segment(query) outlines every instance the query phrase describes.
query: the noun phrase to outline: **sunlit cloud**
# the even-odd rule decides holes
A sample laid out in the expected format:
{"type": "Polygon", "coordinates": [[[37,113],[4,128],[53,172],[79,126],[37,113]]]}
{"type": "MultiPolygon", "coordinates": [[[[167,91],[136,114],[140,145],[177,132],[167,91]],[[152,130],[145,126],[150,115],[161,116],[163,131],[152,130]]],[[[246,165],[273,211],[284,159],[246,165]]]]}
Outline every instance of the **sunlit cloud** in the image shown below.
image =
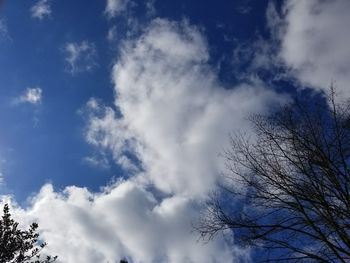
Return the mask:
{"type": "MultiPolygon", "coordinates": [[[[218,156],[229,143],[229,133],[243,131],[248,135],[252,132],[246,117],[251,114],[268,112],[269,107],[284,103],[286,98],[272,89],[256,72],[262,69],[269,70],[276,76],[281,73],[270,69],[278,66],[284,69],[290,78],[318,90],[324,90],[333,78],[337,80],[342,92],[350,94],[346,85],[350,75],[347,29],[349,2],[345,0],[326,1],[316,0],[289,0],[282,10],[282,14],[270,3],[267,12],[267,26],[271,31],[271,41],[258,36],[253,43],[238,45],[232,48],[233,66],[237,65],[238,71],[244,62],[250,65],[251,73],[239,72],[242,76],[233,84],[221,83],[219,69],[213,65],[212,51],[203,29],[190,24],[190,19],[176,22],[159,18],[142,25],[136,17],[124,22],[131,34],[116,31],[119,27],[108,24],[107,41],[121,40],[122,45],[115,45],[118,51],[110,72],[113,88],[112,103],[93,97],[98,95],[86,92],[78,107],[82,108],[80,116],[85,119],[82,135],[93,153],[77,157],[83,165],[105,169],[117,168],[114,180],[96,192],[83,187],[69,186],[58,189],[52,184],[45,184],[38,193],[32,194],[25,209],[13,204],[14,215],[22,222],[37,221],[42,229],[42,237],[50,244],[47,248],[50,254],[58,254],[60,262],[117,262],[125,256],[130,262],[166,262],[170,263],[187,262],[211,263],[216,262],[249,262],[250,257],[249,248],[238,247],[231,232],[226,232],[208,244],[198,243],[198,236],[191,232],[193,223],[198,219],[209,194],[216,190],[216,184],[225,168],[224,161],[218,156]]],[[[105,53],[97,53],[98,39],[93,41],[69,42],[61,46],[67,72],[72,75],[94,70],[105,53]]],[[[31,87],[16,96],[16,103],[38,105],[43,102],[43,90],[39,87],[31,87]]],[[[126,11],[132,0],[106,0],[105,15],[113,19],[126,11]]],[[[33,17],[41,19],[51,16],[51,0],[38,0],[31,10],[33,17]]],[[[241,1],[236,11],[248,15],[252,11],[251,1],[241,1]]],[[[155,13],[155,1],[148,1],[147,7],[150,13],[155,13]]],[[[0,32],[7,32],[7,26],[0,21],[0,32]]],[[[106,26],[101,32],[107,33],[106,26]]],[[[28,107],[37,110],[41,107],[28,107]]]]}
{"type": "Polygon", "coordinates": [[[31,12],[32,17],[41,20],[45,18],[50,17],[52,13],[51,6],[51,0],[38,0],[32,7],[30,10],[31,12]]]}
{"type": "Polygon", "coordinates": [[[28,103],[33,105],[37,105],[41,103],[43,98],[42,91],[43,90],[39,87],[36,87],[32,88],[27,88],[23,94],[17,99],[18,102],[23,103],[28,103]]]}
{"type": "Polygon", "coordinates": [[[350,58],[349,45],[350,37],[348,27],[350,23],[349,8],[350,10],[350,1],[346,0],[325,1],[317,0],[291,0],[285,2],[284,10],[280,17],[273,16],[271,22],[273,33],[280,39],[280,48],[279,57],[287,67],[292,76],[299,80],[302,85],[310,86],[319,90],[328,90],[332,81],[336,81],[337,85],[337,90],[346,96],[350,96],[350,90],[348,86],[350,81],[350,58]]]}
{"type": "Polygon", "coordinates": [[[94,167],[106,169],[111,167],[110,166],[108,159],[103,155],[98,155],[100,156],[87,156],[83,158],[83,162],[89,165],[94,167]]]}
{"type": "Polygon", "coordinates": [[[63,49],[66,65],[67,65],[66,70],[73,75],[79,73],[93,70],[97,65],[97,52],[94,43],[87,41],[83,41],[79,43],[77,42],[70,42],[65,45],[63,49]]]}
{"type": "Polygon", "coordinates": [[[114,17],[125,11],[130,0],[107,0],[106,5],[105,11],[106,15],[110,18],[114,17]]]}
{"type": "MultiPolygon", "coordinates": [[[[53,185],[47,184],[32,198],[30,206],[25,210],[17,207],[13,209],[19,218],[32,218],[43,228],[42,237],[49,243],[48,252],[60,255],[61,262],[115,262],[125,257],[131,262],[199,262],[203,263],[244,261],[249,259],[249,250],[236,246],[230,233],[220,236],[207,245],[198,242],[198,236],[191,232],[193,223],[198,219],[202,204],[208,193],[215,189],[215,183],[224,165],[218,155],[227,142],[230,131],[249,127],[245,116],[253,112],[265,112],[269,105],[280,102],[282,98],[268,88],[257,78],[227,89],[218,82],[217,71],[210,66],[208,45],[204,35],[199,29],[185,21],[179,23],[157,18],[137,38],[124,43],[120,58],[114,65],[112,75],[115,88],[115,105],[105,105],[102,101],[92,98],[86,102],[87,125],[84,138],[99,152],[106,153],[122,169],[127,172],[128,177],[112,183],[96,193],[80,187],[70,186],[61,191],[54,190],[53,185]]],[[[83,160],[91,165],[105,165],[105,160],[93,155],[83,160]]],[[[77,47],[73,45],[71,49],[75,53],[77,47]]]]}
{"type": "Polygon", "coordinates": [[[11,38],[9,34],[8,28],[7,24],[6,19],[2,18],[1,20],[0,18],[0,41],[5,40],[10,40],[11,38]]]}
{"type": "Polygon", "coordinates": [[[117,27],[115,26],[113,26],[108,30],[107,35],[107,40],[110,42],[115,42],[113,41],[117,40],[118,35],[117,32],[117,27]]]}

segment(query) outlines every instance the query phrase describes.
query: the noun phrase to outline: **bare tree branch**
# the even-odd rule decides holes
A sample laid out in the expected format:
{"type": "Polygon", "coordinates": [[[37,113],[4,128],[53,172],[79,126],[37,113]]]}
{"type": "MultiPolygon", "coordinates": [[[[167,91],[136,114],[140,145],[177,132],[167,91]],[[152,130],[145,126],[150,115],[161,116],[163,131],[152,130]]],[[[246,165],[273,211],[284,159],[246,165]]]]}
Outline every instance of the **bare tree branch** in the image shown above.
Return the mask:
{"type": "Polygon", "coordinates": [[[276,112],[269,115],[255,115],[250,118],[255,134],[254,140],[242,134],[235,135],[230,138],[231,146],[223,153],[227,161],[228,174],[225,174],[225,182],[222,186],[226,201],[219,195],[215,195],[208,204],[206,213],[196,228],[203,238],[212,239],[217,233],[230,228],[241,244],[255,246],[266,255],[260,262],[350,262],[350,173],[349,169],[350,155],[350,103],[337,103],[335,90],[332,85],[327,102],[322,104],[296,98],[291,104],[282,107],[276,112]],[[227,196],[237,200],[235,203],[244,202],[244,206],[227,206],[227,196]]]}

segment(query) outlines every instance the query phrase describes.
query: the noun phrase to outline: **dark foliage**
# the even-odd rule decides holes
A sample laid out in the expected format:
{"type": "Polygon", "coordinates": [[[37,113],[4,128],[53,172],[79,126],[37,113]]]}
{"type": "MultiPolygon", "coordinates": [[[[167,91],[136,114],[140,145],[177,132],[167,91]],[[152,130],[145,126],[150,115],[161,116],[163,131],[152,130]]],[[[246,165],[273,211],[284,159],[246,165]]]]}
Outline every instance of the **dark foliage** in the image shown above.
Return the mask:
{"type": "Polygon", "coordinates": [[[40,242],[39,237],[37,230],[39,225],[33,222],[28,230],[22,230],[18,228],[18,223],[13,220],[10,213],[9,208],[7,204],[5,204],[3,210],[3,215],[0,221],[0,263],[49,263],[55,261],[57,258],[57,256],[47,256],[42,259],[40,255],[41,250],[46,246],[46,243],[40,242]]]}
{"type": "Polygon", "coordinates": [[[216,195],[208,205],[208,212],[197,227],[203,237],[211,239],[219,232],[225,229],[232,229],[236,238],[241,244],[256,247],[260,262],[350,262],[350,103],[337,103],[333,87],[327,103],[320,104],[298,99],[292,103],[267,116],[258,115],[251,118],[255,133],[253,137],[242,135],[232,136],[230,148],[225,154],[229,170],[223,185],[225,195],[236,204],[244,202],[244,206],[240,208],[236,205],[231,206],[216,195]]]}

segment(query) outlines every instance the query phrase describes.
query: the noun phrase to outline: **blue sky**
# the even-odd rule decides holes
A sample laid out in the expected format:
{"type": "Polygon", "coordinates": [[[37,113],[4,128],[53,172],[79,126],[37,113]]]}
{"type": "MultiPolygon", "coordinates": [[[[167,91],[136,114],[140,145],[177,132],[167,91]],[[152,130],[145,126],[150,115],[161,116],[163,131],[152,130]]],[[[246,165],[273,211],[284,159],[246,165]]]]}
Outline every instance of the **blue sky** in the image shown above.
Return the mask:
{"type": "Polygon", "coordinates": [[[246,117],[250,114],[267,112],[269,108],[287,101],[289,97],[297,92],[312,94],[324,92],[335,79],[340,96],[349,97],[350,55],[347,28],[350,5],[347,0],[326,1],[316,0],[255,1],[251,0],[226,1],[112,0],[87,1],[51,0],[9,1],[4,0],[0,12],[0,123],[0,167],[1,181],[0,190],[5,200],[11,199],[17,217],[24,222],[30,219],[38,221],[53,253],[59,255],[61,262],[113,262],[124,256],[133,262],[232,262],[238,258],[251,261],[250,251],[237,246],[229,233],[204,246],[196,242],[197,238],[189,234],[191,222],[197,219],[206,196],[213,190],[224,165],[218,155],[227,143],[229,133],[239,130],[251,133],[246,117]]]}
{"type": "MultiPolygon", "coordinates": [[[[2,169],[6,170],[3,190],[7,193],[12,193],[20,200],[24,200],[31,192],[36,191],[46,182],[52,182],[58,189],[68,185],[86,186],[94,190],[105,184],[114,176],[118,176],[123,173],[115,166],[111,169],[100,169],[89,165],[81,160],[91,154],[91,149],[86,143],[82,135],[84,131],[84,117],[78,113],[90,97],[96,97],[109,104],[113,101],[113,86],[110,78],[112,65],[118,55],[118,46],[127,36],[129,29],[126,21],[129,14],[123,14],[119,17],[108,18],[105,14],[105,3],[101,1],[60,1],[46,2],[50,7],[50,14],[43,14],[42,18],[34,17],[31,8],[36,4],[34,0],[23,3],[15,1],[4,3],[2,14],[2,20],[8,31],[1,41],[1,66],[3,74],[1,93],[2,102],[1,119],[3,123],[1,151],[7,161],[2,169]],[[67,44],[72,43],[79,45],[85,41],[93,45],[95,54],[91,62],[83,61],[77,63],[92,63],[92,69],[72,72],[67,64],[64,49],[67,44]],[[26,89],[38,87],[42,90],[42,101],[36,105],[29,103],[21,103],[14,105],[13,101],[24,93],[26,89]],[[117,37],[112,42],[107,40],[108,30],[114,27],[117,37]]],[[[233,74],[227,74],[232,68],[230,58],[232,51],[233,41],[250,41],[258,31],[264,32],[264,12],[260,11],[266,9],[267,1],[261,1],[253,8],[245,1],[228,3],[224,1],[202,3],[198,1],[184,2],[163,1],[153,3],[154,14],[147,10],[144,3],[134,3],[129,12],[143,23],[147,23],[156,17],[163,17],[176,21],[186,20],[198,26],[206,33],[208,44],[212,47],[210,63],[215,67],[220,63],[222,68],[220,75],[224,81],[232,80],[233,74]],[[245,15],[244,8],[249,9],[249,13],[245,15]]]]}

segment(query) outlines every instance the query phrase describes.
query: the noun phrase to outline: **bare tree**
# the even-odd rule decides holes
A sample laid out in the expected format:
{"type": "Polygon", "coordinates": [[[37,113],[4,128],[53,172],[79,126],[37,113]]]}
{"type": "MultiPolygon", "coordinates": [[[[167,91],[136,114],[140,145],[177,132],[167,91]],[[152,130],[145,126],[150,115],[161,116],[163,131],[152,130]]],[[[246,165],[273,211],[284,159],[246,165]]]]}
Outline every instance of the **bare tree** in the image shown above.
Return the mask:
{"type": "Polygon", "coordinates": [[[254,136],[238,135],[232,136],[229,150],[225,152],[229,172],[225,176],[224,192],[225,200],[219,195],[214,196],[208,206],[208,211],[196,227],[203,237],[210,239],[223,229],[232,229],[236,239],[242,244],[256,247],[258,257],[253,261],[268,262],[350,262],[350,110],[350,103],[337,103],[334,88],[324,103],[315,103],[310,100],[295,99],[292,103],[267,116],[258,115],[251,118],[251,122],[254,129],[254,136]]]}

